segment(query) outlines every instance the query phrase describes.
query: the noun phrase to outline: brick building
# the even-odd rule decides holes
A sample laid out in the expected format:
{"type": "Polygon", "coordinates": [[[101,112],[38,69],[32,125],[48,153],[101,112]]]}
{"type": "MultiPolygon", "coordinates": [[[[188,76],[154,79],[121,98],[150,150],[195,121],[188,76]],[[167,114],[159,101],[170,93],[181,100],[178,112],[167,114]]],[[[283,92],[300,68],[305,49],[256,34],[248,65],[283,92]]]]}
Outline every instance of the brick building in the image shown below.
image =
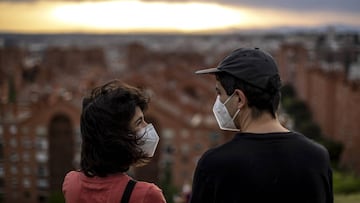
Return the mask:
{"type": "Polygon", "coordinates": [[[1,129],[0,128],[3,154],[2,160],[3,172],[3,191],[5,202],[45,202],[52,191],[59,191],[65,172],[73,168],[74,164],[78,164],[78,160],[74,160],[74,155],[79,153],[78,147],[80,142],[79,131],[79,109],[76,107],[66,102],[60,101],[52,104],[44,103],[39,106],[31,107],[31,112],[26,116],[20,118],[21,113],[16,115],[13,109],[14,105],[3,105],[5,118],[2,122],[1,129]],[[29,115],[34,112],[37,115],[29,115]]]}
{"type": "Polygon", "coordinates": [[[155,155],[151,163],[141,168],[131,169],[130,174],[141,180],[151,181],[160,184],[165,166],[170,166],[172,177],[172,182],[179,190],[185,183],[191,183],[194,170],[198,159],[208,148],[220,144],[230,137],[219,130],[213,117],[211,109],[215,100],[214,81],[206,77],[199,77],[194,74],[197,65],[204,65],[204,59],[201,55],[194,52],[158,52],[147,50],[144,46],[137,44],[131,44],[124,49],[126,59],[120,62],[127,65],[125,71],[115,73],[108,70],[101,51],[97,48],[93,51],[80,51],[75,48],[62,49],[52,48],[47,49],[40,53],[40,60],[36,63],[28,64],[24,63],[29,57],[26,51],[19,49],[16,57],[9,57],[9,50],[2,50],[0,58],[2,75],[1,94],[2,101],[0,112],[1,117],[0,138],[2,156],[0,160],[0,190],[6,202],[46,202],[56,192],[60,192],[63,178],[67,171],[77,169],[79,165],[80,139],[79,120],[81,109],[81,98],[85,92],[94,86],[115,78],[147,90],[151,96],[151,101],[149,109],[146,113],[146,119],[154,124],[160,136],[160,142],[155,155]],[[96,57],[94,64],[87,59],[96,57]],[[14,101],[9,98],[14,92],[14,101]],[[10,78],[16,78],[12,83],[10,78]]]}
{"type": "MultiPolygon", "coordinates": [[[[117,60],[112,60],[110,69],[104,49],[99,47],[83,49],[73,47],[63,48],[51,47],[37,53],[34,61],[34,54],[19,48],[0,48],[0,96],[1,100],[0,117],[0,192],[7,202],[46,202],[54,191],[59,191],[63,176],[66,171],[78,168],[80,147],[79,119],[81,110],[81,99],[87,91],[96,85],[112,79],[119,79],[132,85],[145,89],[151,96],[151,102],[145,118],[153,123],[160,136],[160,142],[152,162],[145,167],[132,169],[129,173],[139,179],[159,183],[163,176],[165,166],[170,166],[173,184],[179,189],[186,183],[191,183],[193,174],[198,158],[209,148],[220,144],[231,138],[232,134],[219,130],[211,110],[215,101],[214,80],[211,75],[197,76],[193,73],[201,66],[213,66],[228,52],[213,54],[210,58],[193,50],[164,52],[151,50],[139,43],[131,43],[127,46],[112,46],[110,50],[119,52],[117,60]]],[[[359,160],[355,155],[359,152],[356,146],[360,145],[359,128],[356,122],[359,118],[359,89],[357,83],[353,83],[337,69],[338,63],[332,63],[334,71],[325,71],[321,69],[323,65],[318,55],[300,44],[284,44],[277,50],[272,50],[279,64],[283,81],[294,85],[301,99],[309,103],[314,116],[326,135],[343,142],[346,147],[342,159],[345,164],[360,172],[359,160]]]]}
{"type": "MultiPolygon", "coordinates": [[[[319,125],[325,135],[332,139],[337,140],[344,144],[344,150],[341,160],[344,165],[349,168],[360,174],[360,159],[358,155],[360,152],[359,148],[360,144],[360,129],[359,125],[360,115],[360,109],[358,105],[360,101],[360,87],[359,78],[350,79],[346,66],[358,63],[355,59],[347,61],[344,54],[344,49],[334,50],[325,56],[330,56],[330,60],[322,55],[324,53],[315,54],[315,50],[307,49],[302,44],[283,44],[277,53],[277,57],[279,64],[280,72],[285,83],[289,83],[294,86],[300,99],[306,102],[312,111],[313,118],[319,125]]],[[[354,48],[351,53],[346,52],[348,56],[360,54],[360,49],[354,48]]]]}

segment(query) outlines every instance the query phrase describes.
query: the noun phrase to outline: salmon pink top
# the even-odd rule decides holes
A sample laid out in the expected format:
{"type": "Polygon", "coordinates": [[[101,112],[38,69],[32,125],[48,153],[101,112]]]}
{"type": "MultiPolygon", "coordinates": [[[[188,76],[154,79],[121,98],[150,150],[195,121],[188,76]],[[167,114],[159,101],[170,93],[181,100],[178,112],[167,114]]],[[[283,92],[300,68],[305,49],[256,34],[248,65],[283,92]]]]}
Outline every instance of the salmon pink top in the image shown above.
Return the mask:
{"type": "MultiPolygon", "coordinates": [[[[123,193],[127,184],[131,177],[124,173],[120,173],[112,175],[105,177],[89,177],[85,176],[82,172],[74,171],[70,171],[65,177],[62,188],[66,203],[120,203],[123,193]]],[[[130,197],[129,203],[167,203],[160,188],[154,184],[142,181],[138,181],[135,186],[130,197]]]]}

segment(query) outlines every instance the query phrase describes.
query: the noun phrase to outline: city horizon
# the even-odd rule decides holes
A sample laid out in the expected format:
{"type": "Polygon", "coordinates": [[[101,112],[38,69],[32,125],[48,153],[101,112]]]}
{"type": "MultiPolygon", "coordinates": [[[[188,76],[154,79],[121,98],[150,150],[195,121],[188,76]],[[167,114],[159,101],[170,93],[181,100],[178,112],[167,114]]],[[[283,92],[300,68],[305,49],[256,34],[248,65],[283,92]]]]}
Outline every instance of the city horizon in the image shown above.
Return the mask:
{"type": "Polygon", "coordinates": [[[346,24],[324,24],[316,26],[278,26],[263,28],[251,28],[237,29],[222,31],[213,31],[191,32],[163,31],[142,31],[134,32],[110,31],[105,32],[97,31],[74,31],[52,32],[40,32],[42,31],[24,32],[16,31],[0,30],[0,35],[12,35],[10,34],[19,35],[185,35],[193,36],[202,35],[217,35],[248,34],[254,34],[254,33],[266,35],[267,34],[285,34],[304,33],[308,33],[310,34],[315,32],[317,33],[326,32],[331,29],[334,29],[337,33],[348,32],[355,32],[360,33],[360,26],[354,26],[346,24]]]}

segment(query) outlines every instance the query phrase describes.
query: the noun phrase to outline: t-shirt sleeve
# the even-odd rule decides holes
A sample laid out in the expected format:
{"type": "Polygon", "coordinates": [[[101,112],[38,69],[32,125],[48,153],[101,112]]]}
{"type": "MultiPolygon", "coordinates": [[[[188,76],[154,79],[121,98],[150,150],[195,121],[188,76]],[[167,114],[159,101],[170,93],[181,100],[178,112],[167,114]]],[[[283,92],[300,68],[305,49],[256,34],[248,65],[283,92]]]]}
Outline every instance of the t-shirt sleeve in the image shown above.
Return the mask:
{"type": "Polygon", "coordinates": [[[161,189],[156,186],[157,185],[151,184],[151,185],[147,190],[144,199],[144,203],[166,203],[166,201],[161,189]]]}

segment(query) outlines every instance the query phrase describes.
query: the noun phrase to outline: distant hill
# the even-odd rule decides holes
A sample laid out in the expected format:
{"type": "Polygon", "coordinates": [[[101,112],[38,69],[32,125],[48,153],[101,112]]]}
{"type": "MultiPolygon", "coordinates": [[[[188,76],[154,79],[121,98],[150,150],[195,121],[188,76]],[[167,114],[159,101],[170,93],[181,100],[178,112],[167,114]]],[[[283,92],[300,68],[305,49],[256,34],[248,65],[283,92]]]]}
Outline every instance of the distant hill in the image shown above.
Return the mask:
{"type": "Polygon", "coordinates": [[[302,33],[320,33],[327,32],[330,28],[335,30],[337,32],[345,32],[360,33],[360,26],[355,26],[343,24],[331,24],[327,25],[315,26],[308,27],[310,26],[281,26],[268,28],[256,29],[239,29],[231,31],[233,32],[240,32],[246,34],[260,34],[275,33],[281,34],[302,33]]]}
{"type": "Polygon", "coordinates": [[[231,34],[256,34],[260,35],[273,34],[283,34],[306,33],[320,33],[327,32],[332,27],[336,32],[340,33],[344,32],[359,33],[360,35],[360,26],[356,26],[344,24],[338,23],[340,24],[331,24],[315,26],[281,26],[265,28],[261,28],[247,29],[236,28],[226,31],[220,33],[208,32],[194,33],[190,34],[174,33],[126,33],[128,34],[120,33],[111,33],[107,34],[105,33],[101,34],[91,33],[57,33],[53,34],[35,33],[28,34],[20,33],[15,33],[3,31],[0,30],[0,37],[9,37],[9,35],[14,37],[33,36],[49,36],[53,37],[60,36],[65,36],[69,37],[74,36],[131,36],[147,36],[151,35],[154,36],[161,35],[170,36],[193,35],[202,35],[231,34]]]}

